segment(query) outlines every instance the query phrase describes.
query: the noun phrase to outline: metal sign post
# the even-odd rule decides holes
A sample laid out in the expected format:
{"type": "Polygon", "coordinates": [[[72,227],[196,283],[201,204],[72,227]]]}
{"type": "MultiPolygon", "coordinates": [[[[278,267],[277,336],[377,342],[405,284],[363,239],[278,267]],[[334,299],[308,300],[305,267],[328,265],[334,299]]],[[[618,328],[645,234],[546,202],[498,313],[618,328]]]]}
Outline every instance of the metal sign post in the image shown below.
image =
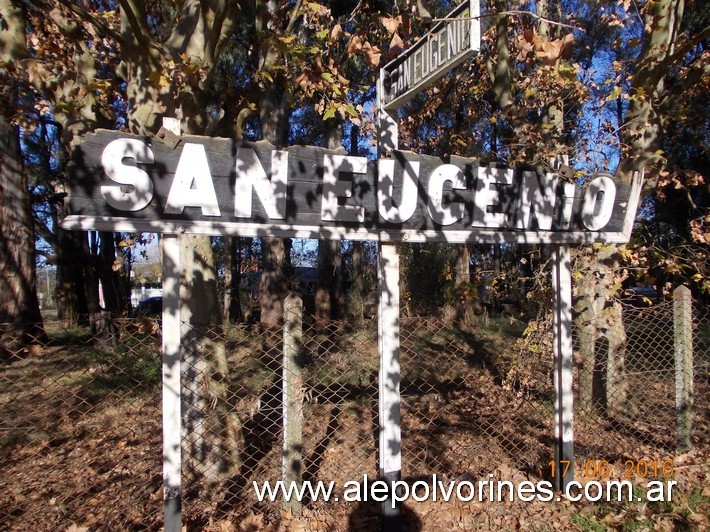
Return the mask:
{"type": "Polygon", "coordinates": [[[555,435],[555,462],[554,477],[555,489],[562,490],[574,479],[573,407],[573,359],[572,336],[572,302],[571,257],[569,246],[555,246],[553,253],[552,279],[554,292],[553,309],[553,339],[555,400],[554,407],[555,435]]]}
{"type": "Polygon", "coordinates": [[[378,283],[379,287],[378,318],[378,343],[380,363],[378,384],[379,390],[379,477],[390,486],[387,499],[382,503],[383,530],[397,530],[401,528],[399,504],[393,504],[393,486],[401,477],[401,438],[400,353],[399,306],[400,302],[399,281],[399,256],[397,244],[380,243],[378,257],[378,283]]]}
{"type": "MultiPolygon", "coordinates": [[[[401,379],[400,356],[400,328],[399,253],[397,244],[380,242],[378,253],[378,282],[379,290],[378,313],[378,346],[380,362],[378,384],[379,446],[378,453],[380,478],[389,485],[388,498],[382,502],[381,510],[383,530],[392,531],[401,530],[401,510],[399,502],[395,505],[393,487],[401,478],[401,406],[400,383],[401,379]]],[[[380,160],[398,148],[398,124],[383,108],[381,97],[383,92],[381,78],[378,87],[378,156],[380,160]]],[[[384,195],[380,194],[380,204],[384,203],[384,195]]],[[[378,187],[383,186],[380,179],[378,187]]]]}
{"type": "MultiPolygon", "coordinates": [[[[162,405],[163,427],[163,480],[164,502],[164,531],[169,532],[180,532],[182,528],[181,513],[182,417],[181,401],[182,397],[181,364],[181,311],[180,291],[182,276],[179,239],[178,234],[162,234],[163,286],[162,330],[162,405]]],[[[163,129],[179,139],[180,133],[180,122],[174,118],[163,118],[163,129]]]]}
{"type": "Polygon", "coordinates": [[[180,287],[181,273],[179,240],[176,234],[162,234],[163,263],[162,358],[162,404],[163,426],[163,476],[164,498],[164,528],[166,532],[181,532],[181,447],[182,429],[181,406],[181,354],[180,350],[181,334],[180,305],[180,287]]]}

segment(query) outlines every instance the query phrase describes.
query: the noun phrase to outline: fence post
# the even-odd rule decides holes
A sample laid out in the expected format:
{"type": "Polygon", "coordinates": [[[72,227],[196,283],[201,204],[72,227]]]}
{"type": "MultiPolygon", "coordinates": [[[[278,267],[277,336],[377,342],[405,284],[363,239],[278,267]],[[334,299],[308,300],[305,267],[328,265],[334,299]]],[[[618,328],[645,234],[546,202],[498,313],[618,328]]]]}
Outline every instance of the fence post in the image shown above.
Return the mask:
{"type": "Polygon", "coordinates": [[[674,290],[674,338],[675,360],[676,407],[677,441],[678,451],[683,452],[688,450],[692,447],[693,401],[693,358],[692,335],[692,297],[691,292],[686,286],[680,286],[674,290]]]}
{"type": "MultiPolygon", "coordinates": [[[[302,481],[303,465],[302,427],[303,411],[303,383],[301,354],[302,342],[302,300],[296,293],[291,292],[284,301],[284,329],[282,375],[283,384],[282,393],[283,433],[283,460],[282,465],[283,479],[287,486],[293,481],[300,486],[302,481]]],[[[302,504],[295,497],[290,500],[284,500],[283,508],[297,517],[301,514],[302,504]]]]}

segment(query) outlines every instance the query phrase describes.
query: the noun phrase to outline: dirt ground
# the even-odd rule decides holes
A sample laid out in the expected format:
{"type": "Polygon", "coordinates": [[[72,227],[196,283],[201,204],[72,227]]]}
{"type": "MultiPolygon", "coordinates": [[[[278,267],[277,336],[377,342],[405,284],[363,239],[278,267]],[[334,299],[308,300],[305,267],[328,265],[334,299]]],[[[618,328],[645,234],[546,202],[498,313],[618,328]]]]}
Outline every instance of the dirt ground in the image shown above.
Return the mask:
{"type": "MultiPolygon", "coordinates": [[[[152,359],[130,356],[130,366],[115,362],[107,366],[100,353],[87,353],[87,344],[64,341],[44,348],[39,354],[0,367],[0,530],[159,530],[162,525],[162,490],[160,390],[152,359]],[[133,371],[140,379],[126,379],[133,371]]],[[[435,339],[418,337],[403,349],[402,430],[403,478],[411,482],[430,479],[434,472],[444,481],[510,480],[516,483],[546,479],[553,446],[552,405],[543,393],[539,397],[508,386],[474,342],[440,334],[435,339]],[[425,354],[449,352],[446,364],[425,354]]],[[[576,478],[586,481],[584,467],[605,459],[609,463],[608,478],[622,478],[626,461],[673,461],[672,479],[679,483],[672,503],[517,502],[408,502],[401,508],[405,530],[571,530],[705,530],[710,506],[710,388],[707,375],[697,376],[696,449],[680,455],[674,451],[673,412],[665,398],[669,392],[655,380],[639,380],[634,384],[658,399],[630,422],[581,413],[576,419],[576,478]]],[[[258,503],[250,483],[281,478],[281,451],[276,433],[271,443],[262,448],[252,468],[208,479],[184,476],[183,517],[187,530],[372,530],[380,526],[379,504],[309,501],[299,517],[283,511],[279,503],[258,503]]],[[[318,370],[350,367],[351,373],[338,375],[339,388],[324,388],[305,406],[303,450],[306,479],[345,482],[376,472],[377,426],[375,390],[364,377],[353,378],[352,362],[339,360],[326,365],[319,361],[318,370]]],[[[371,375],[370,359],[358,361],[360,375],[371,375]]],[[[371,353],[374,347],[363,340],[357,345],[360,352],[371,353]]],[[[255,414],[244,410],[239,413],[246,427],[255,414]]],[[[512,349],[513,339],[507,339],[497,348],[512,349]]],[[[640,488],[648,479],[635,478],[640,488]]]]}

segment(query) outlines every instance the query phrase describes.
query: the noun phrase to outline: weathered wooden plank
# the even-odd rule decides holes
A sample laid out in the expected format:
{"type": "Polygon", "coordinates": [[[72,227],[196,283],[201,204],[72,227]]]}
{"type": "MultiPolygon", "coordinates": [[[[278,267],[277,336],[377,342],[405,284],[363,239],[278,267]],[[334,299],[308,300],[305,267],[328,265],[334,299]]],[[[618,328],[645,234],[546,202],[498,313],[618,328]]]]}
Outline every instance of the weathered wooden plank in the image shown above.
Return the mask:
{"type": "Polygon", "coordinates": [[[75,153],[70,169],[69,217],[64,226],[80,228],[90,220],[104,225],[132,220],[138,230],[154,230],[161,227],[250,236],[261,226],[292,234],[308,232],[340,238],[343,233],[394,240],[559,243],[622,241],[628,240],[627,209],[634,204],[629,185],[608,177],[597,177],[589,189],[566,183],[544,168],[522,167],[513,169],[481,167],[477,160],[454,157],[447,159],[393,150],[392,158],[373,162],[318,147],[298,146],[278,150],[266,142],[248,143],[227,139],[187,136],[173,149],[159,141],[112,131],[100,131],[86,137],[75,153]],[[116,141],[123,143],[120,151],[115,151],[116,141]]]}

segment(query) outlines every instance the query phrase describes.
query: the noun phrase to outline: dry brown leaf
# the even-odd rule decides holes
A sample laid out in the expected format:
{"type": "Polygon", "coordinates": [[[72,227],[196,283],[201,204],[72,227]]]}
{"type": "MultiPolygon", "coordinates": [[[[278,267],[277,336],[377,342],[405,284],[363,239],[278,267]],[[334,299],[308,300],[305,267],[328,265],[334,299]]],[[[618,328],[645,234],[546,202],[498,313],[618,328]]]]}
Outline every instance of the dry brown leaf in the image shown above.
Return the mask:
{"type": "Polygon", "coordinates": [[[375,69],[379,66],[380,60],[382,54],[381,50],[377,47],[370,44],[371,43],[366,42],[363,47],[364,56],[366,62],[371,69],[375,69]]]}
{"type": "Polygon", "coordinates": [[[398,56],[402,52],[403,46],[403,41],[399,35],[399,34],[395,32],[390,43],[388,52],[387,57],[391,59],[398,56]]]}
{"type": "Polygon", "coordinates": [[[260,515],[255,514],[252,510],[239,524],[237,529],[241,532],[255,532],[259,531],[263,529],[265,525],[263,515],[259,514],[260,515]]]}
{"type": "Polygon", "coordinates": [[[331,42],[335,42],[344,37],[345,33],[340,24],[336,24],[331,30],[329,36],[329,41],[331,42]]]}
{"type": "Polygon", "coordinates": [[[522,61],[526,59],[529,53],[533,52],[534,48],[534,39],[535,35],[533,31],[529,30],[524,30],[522,34],[518,36],[518,41],[519,51],[517,57],[517,59],[522,61]]]}
{"type": "Polygon", "coordinates": [[[356,34],[351,37],[348,43],[347,50],[346,48],[347,53],[352,54],[358,52],[362,50],[365,44],[370,44],[365,42],[362,36],[356,34]]]}
{"type": "Polygon", "coordinates": [[[38,357],[42,355],[42,345],[36,344],[33,344],[29,345],[25,348],[28,355],[28,356],[33,357],[38,357]]]}
{"type": "Polygon", "coordinates": [[[690,515],[687,518],[690,522],[698,525],[702,525],[707,522],[707,517],[705,514],[699,513],[694,513],[690,515]]]}
{"type": "Polygon", "coordinates": [[[219,532],[233,532],[236,530],[234,526],[231,522],[225,520],[221,520],[215,524],[216,528],[219,532]]]}
{"type": "Polygon", "coordinates": [[[536,56],[543,61],[543,63],[550,66],[556,64],[559,60],[571,57],[574,41],[574,35],[568,34],[562,39],[558,39],[553,41],[543,42],[539,36],[535,36],[535,48],[536,56]]]}
{"type": "Polygon", "coordinates": [[[306,522],[301,520],[292,520],[288,526],[288,528],[289,532],[306,532],[307,529],[308,531],[308,527],[306,522]]]}
{"type": "Polygon", "coordinates": [[[382,16],[384,17],[380,17],[380,21],[390,35],[395,34],[399,25],[398,19],[394,17],[386,17],[382,16]]]}

